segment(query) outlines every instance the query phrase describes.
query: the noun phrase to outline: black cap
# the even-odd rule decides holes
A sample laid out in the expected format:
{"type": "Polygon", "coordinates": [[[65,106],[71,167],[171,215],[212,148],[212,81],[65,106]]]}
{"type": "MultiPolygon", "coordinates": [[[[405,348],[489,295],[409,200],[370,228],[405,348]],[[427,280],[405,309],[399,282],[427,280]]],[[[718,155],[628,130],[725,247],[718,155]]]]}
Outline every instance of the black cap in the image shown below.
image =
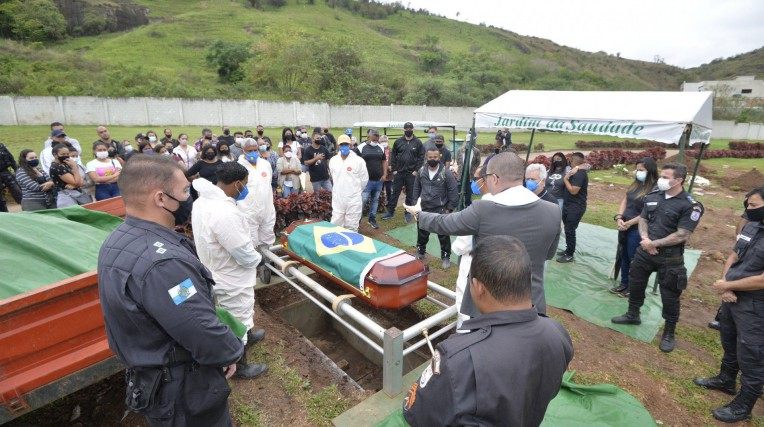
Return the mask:
{"type": "Polygon", "coordinates": [[[135,140],[142,139],[146,139],[146,137],[143,133],[139,133],[135,136],[135,140]]]}
{"type": "Polygon", "coordinates": [[[409,122],[406,122],[403,127],[405,128],[403,129],[413,129],[413,123],[409,122]]]}

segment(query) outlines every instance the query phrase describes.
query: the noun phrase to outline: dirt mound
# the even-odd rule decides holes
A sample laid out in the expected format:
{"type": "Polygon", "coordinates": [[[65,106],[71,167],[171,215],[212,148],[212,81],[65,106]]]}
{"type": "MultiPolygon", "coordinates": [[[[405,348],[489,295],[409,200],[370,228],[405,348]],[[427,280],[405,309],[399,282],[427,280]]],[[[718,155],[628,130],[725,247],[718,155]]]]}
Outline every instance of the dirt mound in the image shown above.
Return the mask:
{"type": "Polygon", "coordinates": [[[722,181],[726,187],[736,191],[742,191],[747,192],[753,189],[764,185],[764,175],[755,168],[752,169],[752,170],[736,177],[725,177],[722,181]]]}
{"type": "MultiPolygon", "coordinates": [[[[692,157],[685,155],[685,159],[684,163],[687,167],[688,175],[691,175],[695,167],[696,159],[692,157]]],[[[698,170],[698,174],[704,177],[710,174],[714,174],[716,172],[714,170],[704,166],[702,159],[698,170]]],[[[674,155],[663,160],[659,162],[659,164],[674,163],[679,163],[677,159],[677,155],[674,155]]]]}

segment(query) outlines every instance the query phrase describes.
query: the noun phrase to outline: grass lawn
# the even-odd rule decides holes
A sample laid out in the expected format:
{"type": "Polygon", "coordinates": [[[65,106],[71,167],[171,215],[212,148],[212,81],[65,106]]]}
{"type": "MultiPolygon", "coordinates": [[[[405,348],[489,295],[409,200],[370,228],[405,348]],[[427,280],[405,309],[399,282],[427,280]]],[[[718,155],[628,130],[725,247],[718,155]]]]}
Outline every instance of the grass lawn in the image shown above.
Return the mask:
{"type": "Polygon", "coordinates": [[[727,158],[719,158],[715,159],[702,160],[701,165],[714,169],[722,176],[725,170],[730,169],[747,172],[754,168],[764,171],[764,159],[760,158],[756,159],[755,158],[749,159],[727,158]]]}

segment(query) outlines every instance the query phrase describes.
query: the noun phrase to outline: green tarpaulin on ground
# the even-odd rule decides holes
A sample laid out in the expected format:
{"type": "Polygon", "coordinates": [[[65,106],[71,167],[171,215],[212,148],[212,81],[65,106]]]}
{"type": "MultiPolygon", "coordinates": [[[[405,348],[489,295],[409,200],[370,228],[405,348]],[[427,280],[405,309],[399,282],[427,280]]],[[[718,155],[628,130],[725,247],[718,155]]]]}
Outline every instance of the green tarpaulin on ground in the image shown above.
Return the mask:
{"type": "MultiPolygon", "coordinates": [[[[417,234],[418,232],[417,225],[415,223],[390,230],[386,232],[387,235],[400,241],[406,247],[415,248],[408,251],[412,252],[415,251],[417,240],[417,234]]],[[[441,254],[440,245],[437,234],[431,233],[426,248],[426,252],[434,258],[439,259],[441,254]]],[[[458,258],[453,252],[451,255],[451,261],[456,264],[458,258]]],[[[455,237],[451,237],[452,243],[455,237]]]]}
{"type": "Polygon", "coordinates": [[[0,300],[36,289],[96,269],[99,249],[108,234],[122,222],[121,218],[75,206],[70,208],[55,209],[26,213],[0,213],[0,300]]]}
{"type": "MultiPolygon", "coordinates": [[[[573,372],[567,372],[564,376],[560,392],[549,404],[543,421],[541,425],[545,427],[609,427],[613,426],[626,427],[632,426],[636,427],[655,426],[656,424],[650,414],[638,400],[626,392],[613,385],[603,384],[588,386],[576,384],[572,380],[573,372]]],[[[402,409],[398,409],[376,425],[379,427],[401,427],[408,426],[402,414],[402,409]]]]}
{"type": "MultiPolygon", "coordinates": [[[[574,263],[562,264],[552,260],[547,263],[545,275],[545,294],[547,304],[559,308],[569,310],[579,317],[597,325],[613,329],[631,337],[647,342],[652,341],[662,324],[660,296],[650,293],[652,287],[652,277],[649,285],[646,300],[641,312],[642,324],[638,326],[611,324],[610,319],[625,312],[627,308],[627,300],[607,291],[618,283],[609,278],[614,264],[617,245],[617,231],[594,225],[581,223],[577,231],[577,246],[574,263]]],[[[388,231],[388,235],[399,240],[404,246],[416,244],[416,224],[411,224],[388,231]]],[[[687,249],[684,253],[688,276],[692,274],[700,255],[700,251],[687,249]]],[[[439,256],[439,242],[432,235],[427,247],[427,252],[434,256],[439,256]]],[[[565,248],[564,235],[560,240],[560,250],[565,248]]]]}
{"type": "MultiPolygon", "coordinates": [[[[651,292],[654,275],[650,279],[644,305],[641,310],[642,325],[617,325],[610,322],[611,318],[622,314],[627,310],[628,300],[607,291],[618,283],[609,278],[615,261],[617,242],[617,231],[594,225],[581,223],[577,230],[577,244],[574,262],[565,264],[549,261],[546,268],[544,282],[546,301],[548,305],[571,311],[577,316],[594,324],[612,329],[639,340],[646,342],[652,341],[663,323],[660,296],[651,292]]],[[[684,256],[689,278],[698,262],[700,251],[687,249],[684,256]]],[[[560,242],[560,250],[565,248],[564,236],[560,242]]]]}
{"type": "Polygon", "coordinates": [[[288,235],[288,249],[304,259],[319,266],[333,275],[354,286],[363,289],[363,279],[371,266],[377,261],[404,251],[382,242],[324,221],[300,225],[288,235]]]}

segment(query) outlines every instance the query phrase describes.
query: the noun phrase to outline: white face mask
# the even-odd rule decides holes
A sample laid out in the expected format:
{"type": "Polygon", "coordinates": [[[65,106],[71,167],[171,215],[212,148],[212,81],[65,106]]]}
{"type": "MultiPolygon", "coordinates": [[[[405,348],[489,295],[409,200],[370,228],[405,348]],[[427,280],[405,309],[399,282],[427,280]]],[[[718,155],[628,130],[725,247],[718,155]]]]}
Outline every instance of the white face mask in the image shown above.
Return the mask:
{"type": "Polygon", "coordinates": [[[166,151],[161,154],[165,156],[169,156],[172,154],[166,151]]]}
{"type": "Polygon", "coordinates": [[[666,191],[670,189],[671,188],[670,181],[669,179],[663,178],[659,178],[657,181],[657,186],[660,191],[666,191]]]}
{"type": "Polygon", "coordinates": [[[291,152],[285,152],[284,154],[285,158],[289,159],[293,157],[293,153],[291,152]]]}
{"type": "Polygon", "coordinates": [[[106,151],[98,151],[100,152],[96,152],[95,154],[98,159],[106,159],[108,156],[108,152],[106,151]]]}
{"type": "Polygon", "coordinates": [[[380,145],[382,148],[386,148],[388,147],[388,143],[387,142],[384,142],[380,143],[380,145]]]}
{"type": "Polygon", "coordinates": [[[305,139],[308,138],[308,134],[306,133],[302,133],[301,136],[301,138],[305,139]]]}
{"type": "Polygon", "coordinates": [[[647,171],[644,171],[638,170],[636,171],[635,172],[635,178],[639,181],[641,182],[645,182],[647,175],[647,171]]]}
{"type": "Polygon", "coordinates": [[[369,144],[372,146],[376,147],[377,145],[378,147],[378,142],[370,142],[369,144]]]}
{"type": "MultiPolygon", "coordinates": [[[[130,145],[126,145],[124,148],[127,153],[128,151],[128,153],[133,151],[133,147],[130,145]]],[[[108,156],[108,153],[107,154],[108,156]]]]}
{"type": "Polygon", "coordinates": [[[158,139],[154,136],[151,136],[147,139],[151,142],[154,142],[158,139]]]}

